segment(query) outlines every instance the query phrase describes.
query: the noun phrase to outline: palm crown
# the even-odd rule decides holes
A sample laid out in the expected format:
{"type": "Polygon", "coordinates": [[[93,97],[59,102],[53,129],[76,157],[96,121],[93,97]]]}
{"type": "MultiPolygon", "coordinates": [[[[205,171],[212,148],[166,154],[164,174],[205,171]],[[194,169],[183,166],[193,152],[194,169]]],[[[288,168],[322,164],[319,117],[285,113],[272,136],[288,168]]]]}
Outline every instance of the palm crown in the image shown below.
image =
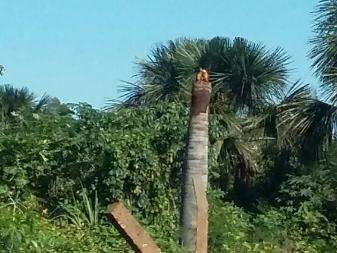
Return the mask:
{"type": "Polygon", "coordinates": [[[227,38],[216,37],[210,40],[179,39],[175,41],[171,41],[166,45],[160,45],[154,49],[148,59],[138,63],[139,70],[138,74],[139,78],[137,82],[124,87],[127,104],[145,104],[161,100],[178,101],[189,101],[191,88],[197,70],[201,67],[208,70],[213,87],[212,104],[213,109],[223,109],[226,104],[237,109],[246,109],[254,111],[266,102],[286,88],[288,58],[284,51],[280,49],[269,51],[262,45],[253,43],[241,38],[237,38],[232,41],[227,38]]]}

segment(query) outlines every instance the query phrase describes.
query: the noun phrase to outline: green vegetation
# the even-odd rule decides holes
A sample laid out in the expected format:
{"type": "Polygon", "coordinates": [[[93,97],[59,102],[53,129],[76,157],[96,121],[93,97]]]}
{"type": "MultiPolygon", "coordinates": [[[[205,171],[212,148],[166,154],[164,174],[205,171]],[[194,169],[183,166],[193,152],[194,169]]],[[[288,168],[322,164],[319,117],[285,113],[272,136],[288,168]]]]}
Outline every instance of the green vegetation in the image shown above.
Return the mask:
{"type": "MultiPolygon", "coordinates": [[[[88,104],[62,104],[58,99],[45,96],[38,101],[28,89],[17,89],[7,85],[0,87],[0,252],[131,252],[125,241],[106,219],[104,212],[108,204],[121,199],[140,221],[165,252],[185,252],[179,247],[182,170],[186,149],[190,102],[190,91],[196,71],[201,67],[208,69],[213,86],[209,123],[209,252],[265,253],[270,252],[337,252],[337,157],[336,125],[337,121],[336,48],[337,1],[324,0],[319,3],[311,55],[313,66],[322,83],[321,88],[327,96],[313,97],[309,86],[298,83],[289,86],[287,65],[289,57],[281,49],[267,50],[264,46],[239,38],[232,40],[219,37],[208,40],[180,39],[154,49],[148,59],[138,63],[138,80],[132,84],[126,84],[123,103],[109,105],[105,110],[94,109],[88,104]]],[[[4,69],[0,64],[0,75],[4,69]]]]}

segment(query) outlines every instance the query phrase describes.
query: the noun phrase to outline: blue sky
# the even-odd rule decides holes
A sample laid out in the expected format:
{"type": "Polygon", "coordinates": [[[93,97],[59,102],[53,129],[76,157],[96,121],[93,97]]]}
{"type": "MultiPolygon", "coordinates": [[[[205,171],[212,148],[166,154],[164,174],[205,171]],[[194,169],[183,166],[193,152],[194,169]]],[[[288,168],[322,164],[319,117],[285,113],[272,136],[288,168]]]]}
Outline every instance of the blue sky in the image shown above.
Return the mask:
{"type": "Polygon", "coordinates": [[[87,102],[97,107],[104,106],[108,98],[115,98],[119,97],[118,88],[122,80],[130,80],[135,71],[134,61],[138,58],[144,58],[155,44],[180,37],[209,38],[216,36],[224,36],[232,38],[236,36],[244,37],[252,41],[261,42],[271,49],[279,46],[284,48],[292,58],[292,80],[300,78],[305,81],[317,85],[310,68],[310,61],[306,56],[309,49],[308,41],[312,35],[311,30],[313,17],[312,12],[318,0],[212,0],[205,1],[193,0],[152,0],[37,0],[0,0],[0,63],[6,67],[5,75],[0,78],[0,83],[9,83],[17,87],[26,86],[39,96],[45,93],[58,97],[64,102],[87,102]]]}

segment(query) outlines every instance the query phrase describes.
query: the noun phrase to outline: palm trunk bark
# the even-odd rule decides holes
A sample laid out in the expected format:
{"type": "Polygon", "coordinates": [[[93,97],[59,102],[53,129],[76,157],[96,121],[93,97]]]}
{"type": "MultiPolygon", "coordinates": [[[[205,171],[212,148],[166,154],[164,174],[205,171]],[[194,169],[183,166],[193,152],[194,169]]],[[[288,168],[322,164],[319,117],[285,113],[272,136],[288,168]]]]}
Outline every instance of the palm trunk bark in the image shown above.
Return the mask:
{"type": "Polygon", "coordinates": [[[184,181],[182,191],[183,202],[181,219],[182,225],[182,245],[190,252],[196,252],[196,250],[201,253],[207,252],[207,232],[208,228],[207,224],[208,215],[207,200],[206,195],[208,180],[208,122],[209,106],[211,91],[211,86],[208,80],[208,75],[206,71],[201,70],[198,75],[193,87],[192,94],[192,102],[190,116],[189,135],[187,153],[184,169],[184,181]],[[200,196],[206,202],[201,206],[199,202],[200,196]],[[203,245],[203,250],[198,249],[197,245],[203,245]],[[201,234],[197,232],[202,230],[201,234]],[[202,213],[202,217],[197,217],[201,215],[202,213]]]}

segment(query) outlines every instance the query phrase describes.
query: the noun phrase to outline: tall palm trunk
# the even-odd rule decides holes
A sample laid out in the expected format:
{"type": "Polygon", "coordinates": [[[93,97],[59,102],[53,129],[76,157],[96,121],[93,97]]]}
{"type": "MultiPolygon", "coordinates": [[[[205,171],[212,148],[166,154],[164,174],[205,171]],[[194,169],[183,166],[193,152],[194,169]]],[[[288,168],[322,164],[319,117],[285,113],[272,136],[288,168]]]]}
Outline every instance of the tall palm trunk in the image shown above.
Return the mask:
{"type": "Polygon", "coordinates": [[[190,116],[189,134],[187,154],[184,170],[184,179],[182,191],[183,197],[182,215],[181,219],[182,225],[182,245],[190,252],[195,252],[198,245],[202,244],[205,252],[207,252],[207,221],[208,217],[207,212],[207,203],[206,194],[208,179],[208,120],[209,106],[211,91],[211,86],[208,80],[208,75],[205,70],[201,70],[198,74],[192,90],[192,102],[190,116]],[[197,199],[201,196],[205,203],[202,206],[197,199]],[[196,233],[199,231],[204,231],[200,234],[196,233]],[[197,217],[201,214],[202,212],[202,217],[197,217]]]}

